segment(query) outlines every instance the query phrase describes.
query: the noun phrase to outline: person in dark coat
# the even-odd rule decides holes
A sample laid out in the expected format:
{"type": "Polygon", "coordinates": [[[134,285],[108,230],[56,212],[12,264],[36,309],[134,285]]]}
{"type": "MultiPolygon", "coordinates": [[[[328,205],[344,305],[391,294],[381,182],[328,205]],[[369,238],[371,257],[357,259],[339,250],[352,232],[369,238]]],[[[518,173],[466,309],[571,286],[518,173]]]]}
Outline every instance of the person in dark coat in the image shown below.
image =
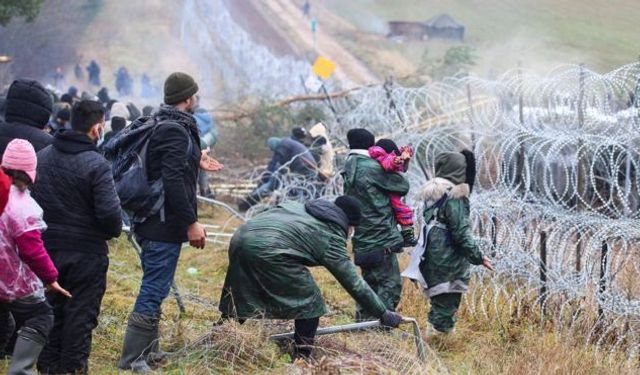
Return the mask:
{"type": "Polygon", "coordinates": [[[183,242],[188,242],[195,248],[204,248],[206,237],[204,227],[198,222],[197,199],[196,193],[198,172],[202,155],[196,122],[192,114],[197,104],[196,94],[198,90],[198,86],[194,79],[187,74],[178,72],[170,75],[164,83],[164,104],[154,115],[157,126],[150,138],[147,154],[149,182],[162,179],[165,197],[164,207],[156,214],[136,225],[134,230],[136,237],[142,248],[141,256],[143,276],[139,294],[132,312],[129,317],[121,357],[117,365],[119,369],[141,372],[150,372],[150,353],[158,349],[160,310],[162,302],[168,295],[175,273],[183,242]]]}
{"type": "Polygon", "coordinates": [[[96,144],[104,132],[104,107],[97,101],[81,101],[72,108],[71,130],[62,130],[56,133],[53,144],[38,152],[38,180],[34,187],[33,196],[44,211],[44,219],[49,227],[43,236],[45,245],[60,275],[59,280],[74,297],[70,299],[49,296],[48,301],[54,307],[55,322],[47,344],[39,358],[38,367],[40,372],[53,374],[68,373],[86,373],[91,346],[92,331],[97,325],[101,302],[106,289],[108,258],[108,240],[119,236],[122,229],[122,217],[120,203],[115,188],[110,165],[97,150],[96,144]]]}
{"type": "Polygon", "coordinates": [[[267,140],[267,145],[274,153],[260,182],[259,186],[252,191],[253,192],[238,202],[239,211],[245,211],[267,196],[278,187],[278,172],[287,171],[293,173],[298,174],[310,179],[315,179],[317,174],[317,163],[305,145],[295,140],[291,137],[283,138],[272,137],[267,140]]]}
{"type": "Polygon", "coordinates": [[[101,70],[99,64],[94,60],[93,59],[89,65],[86,69],[88,73],[89,77],[89,83],[94,86],[99,86],[101,85],[100,74],[101,70]]]}
{"type": "Polygon", "coordinates": [[[109,102],[111,100],[109,94],[108,90],[106,87],[102,87],[99,91],[97,95],[98,98],[101,103],[106,106],[109,102]]]}
{"type": "Polygon", "coordinates": [[[132,94],[133,82],[132,78],[130,76],[126,67],[123,66],[118,69],[116,76],[115,86],[120,96],[129,96],[132,94]]]}
{"type": "Polygon", "coordinates": [[[36,152],[51,144],[53,138],[43,130],[49,121],[52,111],[53,103],[49,94],[40,83],[34,80],[24,79],[18,79],[12,83],[7,94],[5,114],[5,123],[0,123],[0,156],[3,154],[9,142],[14,139],[18,138],[27,140],[32,144],[36,152]]]}

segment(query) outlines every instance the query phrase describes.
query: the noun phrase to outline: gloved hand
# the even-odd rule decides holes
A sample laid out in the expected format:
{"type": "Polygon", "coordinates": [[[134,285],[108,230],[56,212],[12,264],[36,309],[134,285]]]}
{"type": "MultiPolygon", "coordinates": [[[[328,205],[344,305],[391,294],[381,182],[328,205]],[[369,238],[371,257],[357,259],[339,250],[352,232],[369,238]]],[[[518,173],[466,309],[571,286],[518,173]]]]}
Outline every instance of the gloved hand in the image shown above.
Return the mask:
{"type": "Polygon", "coordinates": [[[385,311],[380,319],[382,325],[387,327],[396,328],[399,326],[403,319],[403,317],[399,314],[395,312],[387,310],[388,311],[385,311]]]}

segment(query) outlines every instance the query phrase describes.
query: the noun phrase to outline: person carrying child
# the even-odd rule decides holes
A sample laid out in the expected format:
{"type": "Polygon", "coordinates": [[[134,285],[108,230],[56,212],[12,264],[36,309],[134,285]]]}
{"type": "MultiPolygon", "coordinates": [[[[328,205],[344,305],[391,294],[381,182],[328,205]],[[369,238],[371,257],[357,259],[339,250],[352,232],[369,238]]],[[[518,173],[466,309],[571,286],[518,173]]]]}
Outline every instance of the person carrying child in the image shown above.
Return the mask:
{"type": "Polygon", "coordinates": [[[8,374],[36,374],[33,368],[53,325],[53,312],[45,297],[43,281],[48,290],[70,297],[69,292],[59,286],[57,281],[58,273],[43,245],[41,234],[46,228],[43,218],[43,211],[31,196],[28,188],[35,182],[37,161],[35,150],[27,140],[15,139],[9,143],[3,156],[1,165],[3,170],[12,180],[8,202],[0,218],[0,353],[4,350],[15,329],[19,328],[8,374]]]}
{"type": "MultiPolygon", "coordinates": [[[[384,170],[389,173],[404,173],[408,168],[408,164],[414,152],[410,146],[403,146],[399,148],[392,140],[386,139],[380,139],[376,144],[368,149],[369,156],[378,161],[384,170]]],[[[404,247],[412,247],[417,245],[417,241],[414,232],[413,210],[402,201],[402,197],[398,194],[393,193],[389,193],[390,204],[393,209],[396,220],[401,226],[401,232],[404,242],[404,247]]]]}

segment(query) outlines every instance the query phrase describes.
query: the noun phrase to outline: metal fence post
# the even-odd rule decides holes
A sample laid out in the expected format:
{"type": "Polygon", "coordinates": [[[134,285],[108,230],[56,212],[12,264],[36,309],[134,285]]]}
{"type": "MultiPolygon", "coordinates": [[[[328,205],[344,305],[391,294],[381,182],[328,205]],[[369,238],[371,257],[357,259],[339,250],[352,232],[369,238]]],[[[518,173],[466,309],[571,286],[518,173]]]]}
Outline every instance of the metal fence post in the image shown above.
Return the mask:
{"type": "Polygon", "coordinates": [[[547,233],[543,231],[540,234],[540,281],[541,281],[539,302],[544,312],[547,295],[547,233]]]}

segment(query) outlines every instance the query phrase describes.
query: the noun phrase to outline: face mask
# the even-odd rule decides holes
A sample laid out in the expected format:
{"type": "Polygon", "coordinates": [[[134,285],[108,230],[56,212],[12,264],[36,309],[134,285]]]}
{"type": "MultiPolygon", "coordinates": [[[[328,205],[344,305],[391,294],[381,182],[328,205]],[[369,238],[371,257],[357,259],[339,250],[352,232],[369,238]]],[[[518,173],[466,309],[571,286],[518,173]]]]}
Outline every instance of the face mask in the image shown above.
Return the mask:
{"type": "Polygon", "coordinates": [[[104,127],[103,126],[99,126],[98,129],[98,139],[96,140],[96,144],[99,145],[103,143],[105,135],[104,127]]]}

